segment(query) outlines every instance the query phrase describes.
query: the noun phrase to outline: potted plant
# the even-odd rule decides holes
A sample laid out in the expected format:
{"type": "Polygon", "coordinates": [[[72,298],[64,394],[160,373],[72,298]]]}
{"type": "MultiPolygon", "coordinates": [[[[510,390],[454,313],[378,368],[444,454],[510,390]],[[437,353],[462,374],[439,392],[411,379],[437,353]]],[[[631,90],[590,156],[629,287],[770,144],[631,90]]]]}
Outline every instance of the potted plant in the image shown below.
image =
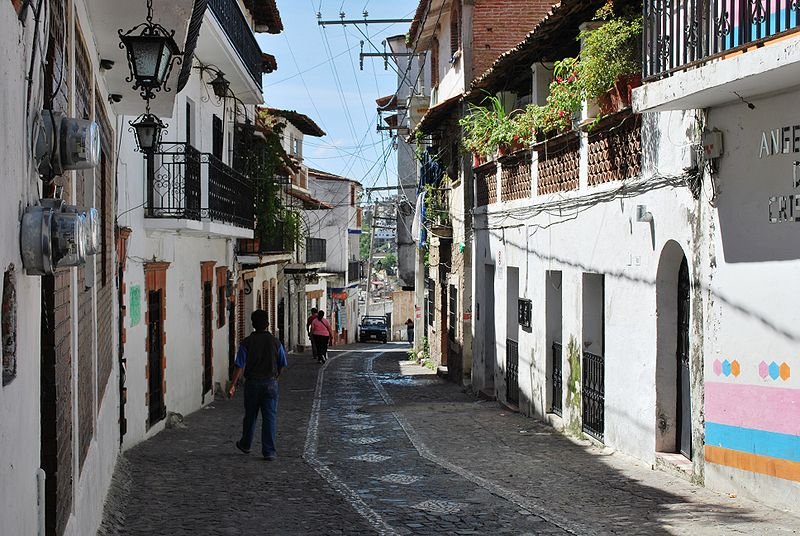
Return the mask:
{"type": "Polygon", "coordinates": [[[501,147],[507,147],[511,142],[515,133],[514,123],[507,113],[500,99],[490,94],[480,105],[468,104],[469,113],[459,121],[460,126],[464,129],[463,144],[466,149],[479,156],[474,157],[474,163],[479,163],[479,157],[488,157],[501,147]]]}
{"type": "Polygon", "coordinates": [[[515,126],[514,131],[517,136],[524,141],[530,142],[535,138],[541,138],[552,133],[559,133],[572,129],[574,116],[581,108],[583,100],[583,91],[577,69],[578,59],[569,57],[557,62],[554,67],[554,79],[550,86],[545,105],[528,105],[522,112],[515,115],[513,119],[515,126]]]}
{"type": "Polygon", "coordinates": [[[618,15],[614,14],[613,5],[610,1],[595,14],[594,20],[603,22],[599,27],[582,31],[579,36],[582,41],[580,60],[577,66],[577,71],[586,99],[595,99],[604,114],[630,106],[632,89],[641,85],[641,66],[640,41],[643,29],[641,15],[632,11],[618,15]]]}

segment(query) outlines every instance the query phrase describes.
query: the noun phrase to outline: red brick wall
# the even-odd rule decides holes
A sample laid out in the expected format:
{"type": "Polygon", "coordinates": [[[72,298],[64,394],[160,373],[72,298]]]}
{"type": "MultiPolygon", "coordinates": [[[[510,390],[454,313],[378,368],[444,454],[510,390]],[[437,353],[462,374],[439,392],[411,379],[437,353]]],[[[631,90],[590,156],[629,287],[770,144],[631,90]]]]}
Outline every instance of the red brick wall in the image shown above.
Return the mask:
{"type": "MultiPolygon", "coordinates": [[[[92,269],[91,263],[78,268],[78,419],[79,457],[81,471],[94,433],[95,421],[94,409],[95,405],[95,372],[93,354],[94,328],[93,324],[94,316],[93,290],[84,284],[88,271],[92,269]]],[[[92,119],[92,74],[89,56],[81,34],[76,25],[75,32],[76,37],[75,58],[76,73],[75,78],[76,85],[75,98],[77,116],[88,119],[92,119]]],[[[76,173],[76,203],[80,206],[92,205],[93,199],[93,170],[82,170],[76,173]]]]}
{"type": "Polygon", "coordinates": [[[526,36],[550,9],[555,1],[531,0],[476,0],[474,5],[473,18],[473,78],[477,78],[488,69],[495,60],[504,52],[514,47],[523,40],[526,36]]]}
{"type": "Polygon", "coordinates": [[[102,402],[113,367],[113,336],[114,278],[115,240],[114,236],[113,177],[113,145],[114,133],[105,111],[105,104],[98,89],[96,89],[95,116],[100,128],[102,153],[100,166],[95,172],[95,204],[100,212],[102,231],[101,252],[95,256],[97,279],[97,334],[98,356],[97,369],[99,398],[102,402]]]}
{"type": "MultiPolygon", "coordinates": [[[[45,535],[63,535],[72,509],[73,454],[72,443],[73,424],[72,417],[72,392],[71,311],[71,270],[62,270],[53,276],[42,277],[41,350],[41,464],[46,473],[45,496],[45,535]]],[[[62,23],[69,12],[69,2],[53,2],[50,14],[50,28],[44,86],[45,106],[57,111],[68,111],[70,52],[63,44],[70,41],[70,28],[62,23]]],[[[71,180],[65,177],[58,180],[64,188],[64,198],[69,202],[71,198],[71,180]]],[[[46,186],[43,190],[44,196],[52,197],[53,189],[46,186]]]]}

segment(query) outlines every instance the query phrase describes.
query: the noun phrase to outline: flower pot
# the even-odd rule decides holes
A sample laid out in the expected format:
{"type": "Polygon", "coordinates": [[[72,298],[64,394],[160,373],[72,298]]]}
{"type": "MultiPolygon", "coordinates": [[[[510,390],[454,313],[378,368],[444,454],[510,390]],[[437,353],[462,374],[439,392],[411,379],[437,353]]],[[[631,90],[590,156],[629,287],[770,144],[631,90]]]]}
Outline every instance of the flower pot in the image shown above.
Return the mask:
{"type": "Polygon", "coordinates": [[[608,115],[617,111],[615,104],[615,100],[612,95],[617,90],[613,89],[601,95],[597,99],[597,104],[602,115],[608,115]]]}
{"type": "Polygon", "coordinates": [[[485,161],[484,157],[478,153],[473,153],[473,167],[475,168],[481,166],[485,161]]]}
{"type": "Polygon", "coordinates": [[[514,136],[514,137],[510,145],[510,151],[513,153],[521,150],[524,149],[524,143],[522,139],[518,136],[514,136]]]}
{"type": "Polygon", "coordinates": [[[510,149],[509,145],[503,145],[498,145],[497,152],[500,158],[501,157],[508,155],[510,151],[510,149]]]}
{"type": "Polygon", "coordinates": [[[641,86],[641,74],[634,74],[632,75],[626,75],[618,77],[615,81],[614,88],[612,92],[612,100],[614,100],[617,111],[631,106],[632,96],[632,90],[637,87],[641,86]]]}

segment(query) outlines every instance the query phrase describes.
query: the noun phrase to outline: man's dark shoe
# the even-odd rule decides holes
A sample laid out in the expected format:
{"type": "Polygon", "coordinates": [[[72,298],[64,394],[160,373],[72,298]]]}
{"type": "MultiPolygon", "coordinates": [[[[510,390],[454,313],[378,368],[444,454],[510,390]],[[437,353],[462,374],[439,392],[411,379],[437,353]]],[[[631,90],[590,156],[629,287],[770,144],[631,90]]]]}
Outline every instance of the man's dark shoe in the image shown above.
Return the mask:
{"type": "Polygon", "coordinates": [[[250,449],[246,449],[241,446],[239,441],[236,441],[235,445],[237,449],[238,449],[245,454],[249,454],[250,453],[250,449]]]}
{"type": "Polygon", "coordinates": [[[267,454],[269,455],[265,455],[264,458],[267,461],[275,461],[277,457],[277,455],[275,454],[267,454]]]}

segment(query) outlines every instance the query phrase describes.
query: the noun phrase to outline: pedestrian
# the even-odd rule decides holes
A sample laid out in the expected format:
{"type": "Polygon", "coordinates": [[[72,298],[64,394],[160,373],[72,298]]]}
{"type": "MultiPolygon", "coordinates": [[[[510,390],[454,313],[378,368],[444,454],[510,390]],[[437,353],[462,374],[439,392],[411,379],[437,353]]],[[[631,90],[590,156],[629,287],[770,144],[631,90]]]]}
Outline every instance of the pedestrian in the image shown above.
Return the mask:
{"type": "Polygon", "coordinates": [[[408,318],[405,324],[406,324],[407,334],[407,339],[409,343],[413,343],[414,339],[414,323],[412,319],[408,318]]]}
{"type": "Polygon", "coordinates": [[[325,315],[324,311],[320,310],[317,313],[317,318],[313,319],[311,325],[311,333],[316,345],[318,361],[324,364],[327,359],[327,348],[330,340],[333,336],[330,324],[324,317],[325,315]]]}
{"type": "Polygon", "coordinates": [[[259,309],[252,312],[251,319],[254,331],[241,342],[236,356],[234,373],[228,395],[233,399],[240,376],[244,375],[244,403],[245,411],[241,438],[234,445],[245,454],[249,453],[254,434],[259,410],[262,416],[262,432],[261,436],[262,454],[266,460],[273,460],[277,457],[276,446],[277,431],[276,427],[278,398],[278,379],[283,369],[288,365],[285,351],[282,345],[268,330],[268,316],[266,311],[259,309]]]}
{"type": "Polygon", "coordinates": [[[312,356],[315,360],[318,358],[315,341],[311,331],[311,327],[312,321],[316,318],[318,309],[314,307],[312,307],[310,316],[307,319],[307,324],[306,326],[308,335],[311,342],[312,356]]]}

